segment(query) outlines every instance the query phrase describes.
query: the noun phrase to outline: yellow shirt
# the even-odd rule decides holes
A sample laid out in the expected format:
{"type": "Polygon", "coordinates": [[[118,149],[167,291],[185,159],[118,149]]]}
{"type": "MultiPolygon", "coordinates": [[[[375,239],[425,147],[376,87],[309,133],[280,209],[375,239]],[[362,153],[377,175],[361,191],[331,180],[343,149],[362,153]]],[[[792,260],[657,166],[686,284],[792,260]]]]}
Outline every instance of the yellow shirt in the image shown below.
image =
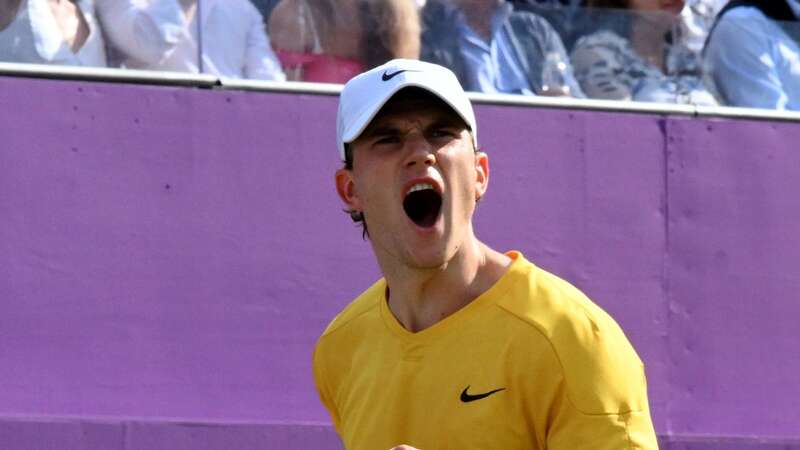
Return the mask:
{"type": "Polygon", "coordinates": [[[491,288],[462,309],[422,332],[412,333],[403,328],[387,307],[385,280],[379,280],[336,317],[318,341],[314,356],[314,373],[319,393],[347,450],[385,450],[403,443],[425,450],[462,449],[547,449],[551,450],[658,449],[649,411],[643,365],[621,329],[608,315],[570,284],[526,261],[519,252],[508,253],[515,260],[509,269],[491,288]]]}

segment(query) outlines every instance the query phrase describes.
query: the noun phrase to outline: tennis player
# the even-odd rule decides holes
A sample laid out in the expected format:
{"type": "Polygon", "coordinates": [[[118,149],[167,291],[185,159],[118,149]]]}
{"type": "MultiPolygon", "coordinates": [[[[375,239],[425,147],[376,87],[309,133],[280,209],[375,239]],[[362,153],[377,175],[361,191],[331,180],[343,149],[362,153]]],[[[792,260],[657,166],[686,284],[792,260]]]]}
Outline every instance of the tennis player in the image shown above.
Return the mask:
{"type": "Polygon", "coordinates": [[[361,221],[384,277],[366,290],[335,318],[318,341],[314,356],[314,374],[319,393],[346,448],[361,450],[400,448],[447,449],[548,449],[553,450],[654,449],[658,448],[649,412],[643,364],[617,324],[575,287],[529,262],[519,251],[499,252],[478,241],[471,222],[476,205],[488,189],[490,158],[477,147],[477,127],[471,104],[453,73],[440,66],[413,60],[395,60],[352,78],[341,92],[337,122],[338,149],[345,166],[335,173],[336,189],[354,220],[361,221]]]}

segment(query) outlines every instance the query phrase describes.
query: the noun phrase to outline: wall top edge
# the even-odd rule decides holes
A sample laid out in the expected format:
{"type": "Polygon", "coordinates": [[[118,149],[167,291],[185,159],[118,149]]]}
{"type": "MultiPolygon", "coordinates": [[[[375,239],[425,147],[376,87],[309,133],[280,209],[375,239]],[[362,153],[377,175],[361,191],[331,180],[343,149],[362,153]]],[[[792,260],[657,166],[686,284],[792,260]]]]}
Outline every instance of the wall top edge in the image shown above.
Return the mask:
{"type": "MultiPolygon", "coordinates": [[[[109,68],[93,68],[11,63],[0,62],[0,76],[26,78],[37,78],[178,86],[279,93],[334,96],[339,95],[343,85],[337,84],[300,82],[283,82],[219,78],[212,75],[109,68]]],[[[504,94],[488,94],[471,92],[467,95],[475,104],[501,105],[557,109],[569,109],[595,111],[718,118],[800,122],[800,112],[784,111],[737,107],[680,105],[608,100],[547,97],[533,97],[504,94]]]]}
{"type": "Polygon", "coordinates": [[[220,84],[220,80],[215,76],[204,74],[192,74],[188,73],[151,71],[111,68],[97,68],[11,63],[0,62],[0,76],[26,78],[42,78],[60,80],[71,80],[163,85],[203,87],[212,87],[220,84]]]}

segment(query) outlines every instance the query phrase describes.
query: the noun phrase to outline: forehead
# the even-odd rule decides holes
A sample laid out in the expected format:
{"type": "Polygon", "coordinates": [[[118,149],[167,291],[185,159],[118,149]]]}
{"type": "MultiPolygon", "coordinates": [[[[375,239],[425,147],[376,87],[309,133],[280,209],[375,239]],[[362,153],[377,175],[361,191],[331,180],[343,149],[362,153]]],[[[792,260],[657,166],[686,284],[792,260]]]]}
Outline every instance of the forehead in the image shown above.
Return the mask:
{"type": "Polygon", "coordinates": [[[437,96],[423,89],[417,88],[406,88],[401,90],[386,103],[376,115],[362,134],[367,134],[372,129],[396,118],[406,118],[410,116],[429,117],[438,121],[450,121],[468,128],[462,117],[446,103],[437,96]]]}

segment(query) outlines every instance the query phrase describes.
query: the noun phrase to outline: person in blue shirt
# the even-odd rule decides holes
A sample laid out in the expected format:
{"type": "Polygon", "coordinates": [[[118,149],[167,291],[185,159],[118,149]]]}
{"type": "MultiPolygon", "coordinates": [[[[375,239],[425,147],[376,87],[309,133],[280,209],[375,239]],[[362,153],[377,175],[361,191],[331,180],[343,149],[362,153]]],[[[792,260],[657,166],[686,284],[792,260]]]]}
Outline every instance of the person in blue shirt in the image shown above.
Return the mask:
{"type": "Polygon", "coordinates": [[[718,97],[725,105],[785,110],[800,110],[800,20],[800,0],[733,0],[721,11],[708,39],[704,52],[704,68],[707,79],[718,97]]]}
{"type": "Polygon", "coordinates": [[[487,93],[503,93],[533,95],[585,97],[574,76],[563,42],[553,27],[543,18],[530,12],[514,10],[511,4],[503,0],[428,0],[421,14],[423,24],[421,59],[444,66],[452,70],[466,90],[487,93]]]}

